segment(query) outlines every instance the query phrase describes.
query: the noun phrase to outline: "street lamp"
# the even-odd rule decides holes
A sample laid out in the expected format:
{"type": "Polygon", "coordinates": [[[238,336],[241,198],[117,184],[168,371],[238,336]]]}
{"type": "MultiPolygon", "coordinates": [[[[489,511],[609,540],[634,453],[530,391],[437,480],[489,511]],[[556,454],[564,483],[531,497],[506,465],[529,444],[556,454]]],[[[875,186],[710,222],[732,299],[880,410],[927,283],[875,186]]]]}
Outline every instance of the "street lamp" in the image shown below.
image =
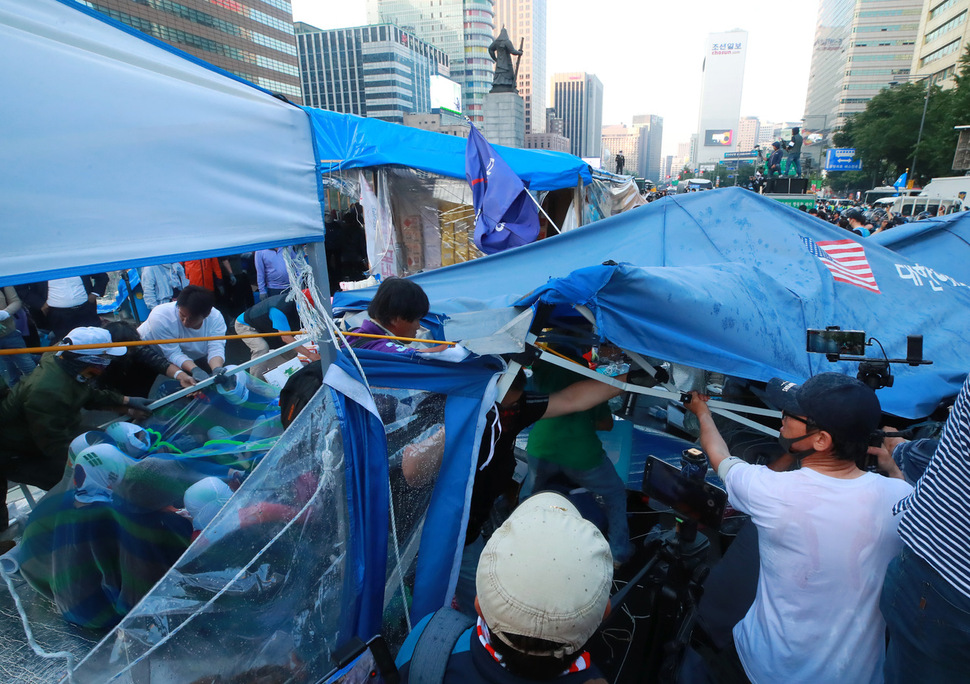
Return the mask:
{"type": "Polygon", "coordinates": [[[914,155],[910,170],[914,186],[916,181],[916,164],[918,151],[922,136],[931,88],[935,81],[935,75],[929,77],[924,101],[924,105],[916,144],[914,150],[914,155]]]}

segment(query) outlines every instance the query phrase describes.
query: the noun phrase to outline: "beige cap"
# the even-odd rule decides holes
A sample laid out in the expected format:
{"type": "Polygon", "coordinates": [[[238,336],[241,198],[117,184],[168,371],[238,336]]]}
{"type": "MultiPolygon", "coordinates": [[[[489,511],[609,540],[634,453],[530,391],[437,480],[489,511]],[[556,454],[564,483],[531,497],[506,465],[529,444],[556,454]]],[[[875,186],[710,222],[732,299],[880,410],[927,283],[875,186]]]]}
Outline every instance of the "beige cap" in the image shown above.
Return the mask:
{"type": "Polygon", "coordinates": [[[563,645],[553,652],[532,652],[531,655],[567,655],[580,650],[601,623],[609,598],[612,580],[613,560],[607,541],[595,526],[583,518],[567,499],[557,493],[541,492],[523,502],[493,535],[486,545],[478,565],[476,583],[480,611],[490,631],[510,646],[506,634],[543,639],[563,645]]]}

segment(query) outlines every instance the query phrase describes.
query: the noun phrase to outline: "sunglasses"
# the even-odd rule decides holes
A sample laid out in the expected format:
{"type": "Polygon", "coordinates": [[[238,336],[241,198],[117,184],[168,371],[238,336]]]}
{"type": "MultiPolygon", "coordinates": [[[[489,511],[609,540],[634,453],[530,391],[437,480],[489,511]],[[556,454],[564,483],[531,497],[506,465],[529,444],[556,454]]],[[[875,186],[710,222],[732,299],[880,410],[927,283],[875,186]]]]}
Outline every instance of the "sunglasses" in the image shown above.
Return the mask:
{"type": "Polygon", "coordinates": [[[786,411],[782,411],[783,418],[788,418],[805,424],[807,428],[817,428],[817,426],[814,422],[809,419],[798,416],[786,411]]]}

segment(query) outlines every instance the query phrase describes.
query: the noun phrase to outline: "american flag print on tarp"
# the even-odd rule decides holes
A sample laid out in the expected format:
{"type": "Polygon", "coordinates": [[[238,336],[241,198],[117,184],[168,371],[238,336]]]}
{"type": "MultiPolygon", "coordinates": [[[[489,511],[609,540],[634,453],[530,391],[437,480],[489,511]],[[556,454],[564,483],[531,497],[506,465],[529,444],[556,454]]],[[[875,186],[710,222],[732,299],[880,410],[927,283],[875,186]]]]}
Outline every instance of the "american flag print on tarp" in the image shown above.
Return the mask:
{"type": "Polygon", "coordinates": [[[835,281],[857,286],[878,294],[880,292],[870,265],[866,257],[862,244],[850,239],[816,242],[805,236],[800,237],[810,253],[821,261],[831,273],[835,281]]]}

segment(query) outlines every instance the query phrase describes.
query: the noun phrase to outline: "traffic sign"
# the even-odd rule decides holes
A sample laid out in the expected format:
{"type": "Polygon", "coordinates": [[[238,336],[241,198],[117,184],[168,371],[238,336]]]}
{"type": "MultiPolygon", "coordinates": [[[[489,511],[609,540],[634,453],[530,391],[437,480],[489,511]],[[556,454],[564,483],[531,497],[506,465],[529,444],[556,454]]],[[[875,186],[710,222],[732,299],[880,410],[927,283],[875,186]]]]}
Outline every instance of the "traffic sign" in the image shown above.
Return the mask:
{"type": "Polygon", "coordinates": [[[826,158],[824,168],[828,171],[853,171],[862,170],[862,161],[855,159],[856,150],[853,148],[831,148],[826,151],[826,158]]]}

